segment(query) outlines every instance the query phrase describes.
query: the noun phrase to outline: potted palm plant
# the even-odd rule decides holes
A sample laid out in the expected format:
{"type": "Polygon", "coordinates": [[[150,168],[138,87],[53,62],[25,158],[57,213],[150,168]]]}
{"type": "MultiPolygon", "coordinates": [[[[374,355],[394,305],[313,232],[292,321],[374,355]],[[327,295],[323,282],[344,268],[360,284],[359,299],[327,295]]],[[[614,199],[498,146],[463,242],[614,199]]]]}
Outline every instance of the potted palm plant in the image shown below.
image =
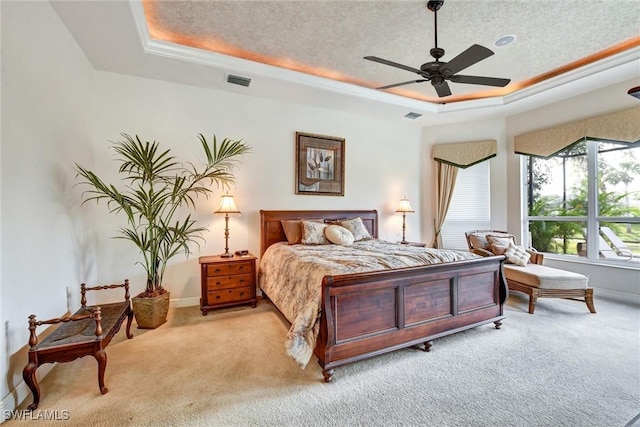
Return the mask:
{"type": "Polygon", "coordinates": [[[156,328],[166,321],[169,304],[169,293],[162,282],[168,260],[180,253],[190,255],[192,243],[198,245],[206,228],[199,226],[191,216],[191,212],[195,207],[195,199],[201,195],[207,197],[212,192],[211,185],[215,183],[218,188],[228,188],[236,180],[231,170],[240,163],[239,157],[250,151],[250,147],[241,140],[225,139],[219,144],[214,134],[210,144],[202,134],[198,135],[207,162],[200,165],[179,162],[168,150],[161,150],[157,141],[143,143],[138,136],[133,137],[123,132],[121,140],[111,143],[115,153],[123,183],[119,186],[106,183],[93,172],[76,163],[75,167],[79,184],[89,188],[82,193],[82,203],[104,201],[110,213],[126,215],[127,225],[121,228],[115,237],[131,241],[140,251],[143,259],[139,261],[146,273],[146,289],[132,299],[135,317],[139,328],[156,328]]]}

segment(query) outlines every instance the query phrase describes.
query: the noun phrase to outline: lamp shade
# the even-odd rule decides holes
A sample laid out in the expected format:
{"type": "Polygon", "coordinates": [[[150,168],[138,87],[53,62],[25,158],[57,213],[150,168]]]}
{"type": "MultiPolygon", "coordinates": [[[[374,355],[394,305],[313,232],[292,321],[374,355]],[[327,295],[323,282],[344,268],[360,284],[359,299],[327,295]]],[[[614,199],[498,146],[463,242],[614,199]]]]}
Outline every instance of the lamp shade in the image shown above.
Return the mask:
{"type": "Polygon", "coordinates": [[[400,202],[396,211],[396,212],[401,213],[410,213],[414,212],[414,211],[411,206],[409,201],[407,198],[403,198],[400,202]]]}
{"type": "Polygon", "coordinates": [[[235,204],[234,199],[232,195],[222,195],[220,202],[219,209],[213,213],[240,213],[235,204]]]}

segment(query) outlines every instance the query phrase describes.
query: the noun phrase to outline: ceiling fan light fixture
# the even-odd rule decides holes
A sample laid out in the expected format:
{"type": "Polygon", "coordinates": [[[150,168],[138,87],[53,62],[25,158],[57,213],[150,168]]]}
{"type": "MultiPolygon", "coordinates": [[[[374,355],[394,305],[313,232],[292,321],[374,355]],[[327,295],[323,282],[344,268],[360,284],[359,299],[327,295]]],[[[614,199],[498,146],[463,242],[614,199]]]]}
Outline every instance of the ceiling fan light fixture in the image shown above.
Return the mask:
{"type": "Polygon", "coordinates": [[[506,35],[501,37],[494,42],[494,46],[497,47],[504,47],[511,44],[516,40],[516,36],[514,35],[506,35]]]}

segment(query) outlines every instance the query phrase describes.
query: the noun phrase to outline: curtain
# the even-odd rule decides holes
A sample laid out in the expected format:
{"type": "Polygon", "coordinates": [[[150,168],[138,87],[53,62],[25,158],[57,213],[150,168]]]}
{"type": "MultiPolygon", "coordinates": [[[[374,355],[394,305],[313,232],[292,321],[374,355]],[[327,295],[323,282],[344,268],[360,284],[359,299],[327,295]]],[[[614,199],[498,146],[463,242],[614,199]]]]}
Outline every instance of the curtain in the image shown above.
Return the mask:
{"type": "Polygon", "coordinates": [[[453,193],[459,168],[450,164],[438,161],[437,164],[437,186],[436,215],[434,219],[435,237],[431,247],[437,248],[441,248],[442,244],[441,229],[446,217],[446,216],[453,193]]]}

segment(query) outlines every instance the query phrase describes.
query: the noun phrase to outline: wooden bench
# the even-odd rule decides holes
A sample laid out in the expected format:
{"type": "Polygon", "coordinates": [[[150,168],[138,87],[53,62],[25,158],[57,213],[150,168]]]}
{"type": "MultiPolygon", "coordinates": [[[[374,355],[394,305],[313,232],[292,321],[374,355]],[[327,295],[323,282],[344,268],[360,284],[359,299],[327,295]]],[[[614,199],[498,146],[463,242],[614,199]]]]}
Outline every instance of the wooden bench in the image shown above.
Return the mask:
{"type": "Polygon", "coordinates": [[[108,391],[104,383],[104,374],[107,362],[107,357],[105,349],[113,337],[119,330],[125,318],[127,318],[126,335],[129,339],[133,337],[130,331],[133,315],[130,303],[129,286],[128,279],[123,284],[89,287],[81,283],[81,308],[71,316],[41,321],[36,321],[36,316],[32,314],[28,318],[30,335],[29,342],[28,362],[23,371],[23,378],[33,394],[34,398],[33,403],[28,406],[28,410],[35,410],[38,406],[40,399],[40,390],[35,373],[38,367],[44,363],[67,362],[92,354],[98,364],[98,381],[100,392],[105,395],[108,391]],[[96,306],[87,306],[86,292],[92,290],[114,289],[115,288],[125,288],[124,301],[96,306]],[[54,324],[64,323],[39,343],[36,333],[37,326],[54,324]]]}

